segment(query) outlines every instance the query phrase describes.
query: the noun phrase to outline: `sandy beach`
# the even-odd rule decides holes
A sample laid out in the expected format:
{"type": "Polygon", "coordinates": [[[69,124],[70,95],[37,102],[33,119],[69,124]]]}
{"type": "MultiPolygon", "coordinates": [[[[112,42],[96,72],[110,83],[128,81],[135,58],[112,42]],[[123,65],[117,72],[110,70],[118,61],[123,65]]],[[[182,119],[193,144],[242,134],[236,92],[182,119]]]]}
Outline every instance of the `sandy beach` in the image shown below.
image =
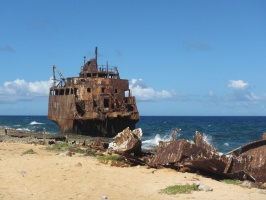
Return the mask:
{"type": "Polygon", "coordinates": [[[190,199],[239,199],[243,200],[248,199],[257,200],[266,198],[266,191],[261,189],[253,188],[249,189],[236,185],[227,184],[195,174],[177,172],[170,169],[158,169],[148,168],[144,166],[129,167],[123,168],[100,163],[96,158],[82,155],[83,154],[76,154],[72,156],[64,156],[52,151],[44,150],[44,145],[36,145],[28,144],[0,142],[0,200],[13,199],[85,199],[104,199],[104,195],[111,199],[120,200],[121,199],[190,199]],[[204,191],[196,191],[191,194],[181,194],[173,195],[161,194],[158,192],[168,186],[179,184],[191,184],[198,181],[213,188],[213,191],[208,192],[204,191]],[[24,154],[22,153],[30,149],[34,150],[35,154],[24,154]]]}

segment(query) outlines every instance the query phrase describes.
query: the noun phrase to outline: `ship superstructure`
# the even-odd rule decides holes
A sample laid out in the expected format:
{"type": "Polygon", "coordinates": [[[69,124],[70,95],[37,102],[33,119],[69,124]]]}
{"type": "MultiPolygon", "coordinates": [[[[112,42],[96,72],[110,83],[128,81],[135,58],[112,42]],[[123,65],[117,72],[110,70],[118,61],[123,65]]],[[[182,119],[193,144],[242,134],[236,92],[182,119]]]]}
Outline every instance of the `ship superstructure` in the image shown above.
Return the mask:
{"type": "Polygon", "coordinates": [[[62,133],[74,133],[90,135],[114,135],[128,127],[133,130],[139,119],[139,114],[136,103],[135,97],[131,95],[131,93],[128,80],[120,78],[118,68],[105,65],[97,65],[97,48],[96,46],[95,53],[95,58],[94,58],[87,62],[84,56],[84,64],[82,67],[78,77],[64,78],[63,76],[56,66],[53,66],[53,74],[54,84],[50,89],[48,115],[48,118],[58,124],[62,133]],[[55,72],[56,70],[60,76],[60,80],[56,81],[55,72]]]}

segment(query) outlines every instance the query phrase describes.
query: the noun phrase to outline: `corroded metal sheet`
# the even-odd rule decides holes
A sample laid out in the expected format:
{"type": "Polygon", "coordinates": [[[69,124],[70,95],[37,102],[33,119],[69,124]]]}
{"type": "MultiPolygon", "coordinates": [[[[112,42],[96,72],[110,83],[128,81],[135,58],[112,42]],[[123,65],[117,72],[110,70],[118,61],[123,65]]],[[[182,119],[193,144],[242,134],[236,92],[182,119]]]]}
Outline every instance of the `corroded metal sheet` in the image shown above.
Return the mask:
{"type": "Polygon", "coordinates": [[[161,148],[160,147],[158,151],[149,162],[149,166],[153,167],[157,167],[157,166],[170,164],[174,163],[179,162],[184,159],[188,158],[193,155],[195,155],[198,151],[198,149],[195,144],[191,144],[189,141],[185,140],[180,140],[172,142],[171,142],[166,146],[161,148]]]}
{"type": "Polygon", "coordinates": [[[260,141],[255,141],[236,149],[230,152],[232,155],[232,163],[230,163],[230,167],[227,172],[228,175],[234,177],[234,176],[239,179],[250,179],[257,182],[266,182],[266,140],[258,140],[260,141]]]}
{"type": "Polygon", "coordinates": [[[217,149],[213,148],[206,140],[204,135],[196,132],[193,143],[186,140],[180,140],[161,143],[158,150],[148,162],[148,165],[152,167],[157,167],[170,165],[178,169],[182,168],[197,171],[207,172],[219,176],[227,176],[236,179],[245,180],[245,179],[257,182],[266,182],[266,144],[265,135],[263,135],[263,140],[255,141],[233,150],[224,155],[220,155],[217,153],[217,149]]]}
{"type": "Polygon", "coordinates": [[[149,165],[152,166],[162,165],[189,160],[194,160],[198,158],[212,158],[218,155],[216,151],[212,149],[211,145],[207,142],[206,141],[205,136],[200,134],[199,132],[196,132],[194,139],[194,143],[192,143],[184,139],[170,142],[166,145],[161,147],[151,160],[150,159],[149,165]]]}

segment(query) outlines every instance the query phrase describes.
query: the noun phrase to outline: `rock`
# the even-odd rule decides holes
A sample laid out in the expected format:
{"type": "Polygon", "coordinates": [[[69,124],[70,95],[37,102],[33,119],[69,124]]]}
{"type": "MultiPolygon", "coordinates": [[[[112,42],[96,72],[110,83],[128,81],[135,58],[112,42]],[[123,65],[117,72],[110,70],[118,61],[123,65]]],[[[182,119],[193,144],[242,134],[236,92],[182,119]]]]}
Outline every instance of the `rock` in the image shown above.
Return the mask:
{"type": "Polygon", "coordinates": [[[252,182],[247,180],[246,180],[242,182],[241,185],[243,187],[250,188],[248,189],[252,188],[252,182]]]}
{"type": "Polygon", "coordinates": [[[103,195],[100,197],[104,200],[107,200],[108,198],[108,196],[107,195],[103,195]]]}
{"type": "Polygon", "coordinates": [[[78,167],[82,167],[82,164],[79,162],[74,166],[78,167]]]}
{"type": "Polygon", "coordinates": [[[204,191],[213,191],[213,188],[209,187],[211,186],[207,186],[202,184],[200,185],[199,185],[198,189],[204,191]]]}
{"type": "Polygon", "coordinates": [[[94,139],[88,146],[93,149],[98,150],[102,150],[102,151],[107,149],[109,145],[108,143],[104,142],[105,141],[101,138],[98,138],[98,137],[94,139]]]}
{"type": "Polygon", "coordinates": [[[72,156],[72,152],[68,151],[65,151],[61,153],[60,152],[59,156],[72,156]]]}
{"type": "Polygon", "coordinates": [[[200,191],[207,191],[205,192],[210,191],[214,191],[212,190],[214,189],[209,186],[203,184],[199,182],[197,182],[193,183],[197,186],[200,191]]]}
{"type": "Polygon", "coordinates": [[[129,153],[140,153],[141,151],[141,141],[142,131],[140,128],[132,131],[128,128],[127,128],[122,131],[123,132],[118,133],[118,135],[114,137],[114,141],[109,144],[108,151],[115,151],[129,153]]]}
{"type": "Polygon", "coordinates": [[[19,173],[24,177],[25,173],[26,175],[26,170],[21,170],[19,173]]]}
{"type": "Polygon", "coordinates": [[[96,153],[97,156],[104,156],[104,153],[102,151],[98,150],[96,153]]]}

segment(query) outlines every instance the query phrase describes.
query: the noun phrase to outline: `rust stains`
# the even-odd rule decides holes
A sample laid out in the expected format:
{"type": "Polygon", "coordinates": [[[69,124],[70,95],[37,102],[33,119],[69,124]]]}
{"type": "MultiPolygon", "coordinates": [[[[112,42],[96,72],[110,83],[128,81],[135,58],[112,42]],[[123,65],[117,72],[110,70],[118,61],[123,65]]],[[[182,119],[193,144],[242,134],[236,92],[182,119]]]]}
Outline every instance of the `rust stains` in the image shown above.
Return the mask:
{"type": "Polygon", "coordinates": [[[265,135],[263,135],[263,140],[255,141],[238,148],[222,155],[218,155],[217,149],[213,148],[206,140],[204,135],[196,131],[194,138],[194,142],[190,142],[184,139],[180,140],[160,143],[158,150],[148,161],[148,165],[151,167],[157,167],[166,166],[174,168],[181,171],[199,171],[219,176],[229,177],[241,180],[250,180],[256,182],[266,182],[266,144],[265,135]]]}
{"type": "Polygon", "coordinates": [[[54,84],[50,89],[48,113],[48,118],[56,123],[60,128],[62,133],[76,133],[90,135],[114,135],[128,127],[133,130],[139,119],[139,114],[135,98],[130,92],[128,80],[124,79],[121,79],[117,67],[107,65],[98,65],[97,60],[97,48],[95,49],[95,58],[94,58],[87,62],[84,56],[84,64],[82,67],[78,77],[71,77],[65,79],[56,66],[53,67],[53,76],[54,84]],[[55,74],[56,70],[60,77],[60,80],[56,80],[55,74]]]}

